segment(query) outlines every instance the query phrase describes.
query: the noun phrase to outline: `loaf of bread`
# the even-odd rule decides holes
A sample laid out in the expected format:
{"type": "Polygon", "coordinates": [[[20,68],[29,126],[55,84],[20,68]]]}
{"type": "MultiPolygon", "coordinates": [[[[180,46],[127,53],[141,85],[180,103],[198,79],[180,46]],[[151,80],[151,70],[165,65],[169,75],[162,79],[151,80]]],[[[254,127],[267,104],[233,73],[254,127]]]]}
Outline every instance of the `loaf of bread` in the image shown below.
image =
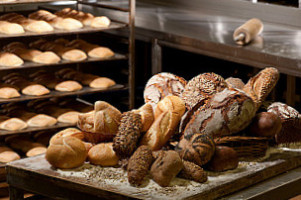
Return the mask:
{"type": "Polygon", "coordinates": [[[28,126],[26,122],[22,121],[21,119],[15,118],[10,118],[6,116],[2,115],[0,115],[0,129],[10,131],[14,131],[21,130],[27,128],[27,126],[28,126]]]}
{"type": "Polygon", "coordinates": [[[63,18],[49,12],[45,10],[39,10],[35,12],[30,14],[29,13],[29,18],[35,20],[43,20],[47,22],[55,28],[57,29],[68,30],[74,30],[79,29],[83,27],[83,24],[79,21],[75,19],[69,18],[63,18]]]}
{"type": "Polygon", "coordinates": [[[142,184],[144,179],[149,172],[149,170],[154,160],[151,149],[147,146],[143,145],[138,148],[130,158],[127,167],[127,174],[129,183],[133,185],[138,185],[138,186],[142,184]]]}
{"type": "Polygon", "coordinates": [[[116,84],[114,80],[104,77],[100,77],[96,75],[83,73],[73,70],[75,69],[68,68],[64,68],[56,73],[57,75],[58,76],[64,79],[69,79],[80,82],[81,84],[86,85],[93,88],[107,88],[116,84]]]}
{"type": "Polygon", "coordinates": [[[126,158],[131,156],[134,152],[136,149],[138,145],[138,141],[141,135],[142,124],[141,115],[139,114],[134,113],[133,111],[131,111],[123,113],[121,118],[117,133],[113,140],[113,148],[117,155],[122,158],[126,158]]]}
{"type": "Polygon", "coordinates": [[[29,19],[20,14],[14,13],[10,13],[0,16],[0,20],[19,24],[27,31],[39,33],[49,32],[53,31],[53,27],[49,24],[46,22],[41,20],[37,20],[29,19]]]}
{"type": "Polygon", "coordinates": [[[212,158],[206,165],[206,169],[208,169],[212,171],[219,172],[223,171],[230,170],[237,168],[238,166],[239,161],[238,158],[236,151],[232,148],[225,146],[217,146],[213,157],[212,158]]]}
{"type": "Polygon", "coordinates": [[[269,67],[262,70],[256,75],[250,79],[243,89],[252,99],[254,102],[257,110],[258,110],[262,103],[264,101],[275,86],[279,78],[279,72],[276,68],[270,67],[269,67]]]}
{"type": "Polygon", "coordinates": [[[108,27],[111,23],[108,17],[102,16],[96,17],[91,14],[92,13],[87,13],[80,11],[74,10],[70,8],[65,8],[55,13],[56,15],[61,17],[64,18],[72,18],[81,21],[85,26],[89,26],[93,27],[98,28],[108,27]]]}
{"type": "Polygon", "coordinates": [[[1,52],[0,55],[0,69],[1,67],[1,66],[8,67],[16,67],[20,66],[24,63],[22,59],[16,55],[12,53],[5,52],[1,52]]]}
{"type": "Polygon", "coordinates": [[[279,102],[275,102],[268,107],[267,111],[275,114],[280,117],[282,125],[282,127],[281,131],[277,134],[275,136],[276,143],[281,144],[296,143],[301,141],[301,114],[295,109],[283,103],[279,102]]]}
{"type": "Polygon", "coordinates": [[[22,26],[16,23],[12,23],[5,21],[0,21],[0,33],[6,34],[8,35],[21,34],[25,32],[22,26]]]}
{"type": "Polygon", "coordinates": [[[177,152],[169,150],[170,151],[161,151],[153,164],[152,164],[150,172],[153,180],[161,186],[164,187],[170,186],[169,185],[173,178],[175,178],[180,171],[182,170],[183,166],[182,160],[181,159],[177,152]]]}
{"type": "Polygon", "coordinates": [[[50,51],[42,52],[38,50],[34,49],[30,49],[24,44],[20,42],[13,42],[3,47],[3,49],[4,51],[16,54],[24,60],[30,61],[33,62],[45,64],[50,64],[57,63],[61,60],[60,59],[55,53],[50,51]]]}
{"type": "Polygon", "coordinates": [[[185,104],[182,99],[176,96],[168,96],[164,98],[157,104],[157,106],[155,112],[155,119],[159,117],[162,113],[170,111],[174,113],[179,115],[181,118],[185,112],[185,104]]]}
{"type": "Polygon", "coordinates": [[[200,166],[202,166],[208,162],[209,162],[213,155],[214,155],[215,149],[215,144],[213,138],[205,134],[200,133],[196,133],[189,136],[185,135],[183,139],[182,138],[176,147],[176,150],[179,154],[182,159],[192,162],[200,166]]]}
{"type": "Polygon", "coordinates": [[[55,143],[54,142],[54,141],[63,137],[74,137],[79,139],[82,140],[84,139],[84,133],[81,131],[75,128],[67,128],[65,129],[60,131],[51,137],[50,142],[49,140],[49,144],[55,143]]]}
{"type": "Polygon", "coordinates": [[[119,158],[118,157],[114,151],[112,145],[114,143],[101,143],[94,146],[89,150],[88,155],[88,159],[91,164],[103,166],[103,167],[116,166],[118,163],[119,158]]]}
{"type": "Polygon", "coordinates": [[[180,117],[180,116],[172,112],[164,112],[158,117],[157,118],[149,129],[146,133],[142,138],[140,144],[149,146],[153,151],[161,149],[168,141],[173,135],[181,118],[180,117]]]}
{"type": "Polygon", "coordinates": [[[0,83],[0,98],[10,99],[11,98],[20,97],[20,94],[16,88],[11,85],[6,84],[2,83],[0,83]]]}
{"type": "Polygon", "coordinates": [[[80,39],[77,39],[67,43],[67,46],[74,48],[76,48],[80,49],[84,51],[88,54],[89,57],[96,58],[108,58],[114,56],[114,52],[110,49],[106,47],[103,47],[98,45],[92,44],[80,39]]]}
{"type": "Polygon", "coordinates": [[[15,160],[19,160],[20,158],[19,154],[15,152],[10,148],[6,146],[0,146],[0,162],[3,163],[7,163],[15,160]]]}
{"type": "Polygon", "coordinates": [[[153,109],[151,105],[151,104],[146,103],[138,109],[137,110],[133,110],[134,113],[139,114],[140,114],[142,123],[142,127],[141,132],[145,132],[148,131],[148,130],[152,124],[154,120],[154,114],[153,109]]]}
{"type": "Polygon", "coordinates": [[[187,83],[187,81],[183,78],[170,73],[166,73],[164,72],[155,75],[150,78],[147,83],[145,87],[144,93],[144,97],[145,103],[149,103],[153,106],[154,110],[155,110],[157,103],[165,97],[171,95],[182,97],[181,96],[187,83]]]}
{"type": "Polygon", "coordinates": [[[239,78],[230,77],[226,79],[225,80],[226,84],[227,82],[228,87],[233,88],[244,90],[243,89],[245,85],[244,82],[239,78]]]}
{"type": "Polygon", "coordinates": [[[184,92],[183,90],[182,98],[186,105],[187,109],[192,109],[196,104],[218,92],[220,92],[227,88],[227,84],[223,78],[221,76],[214,73],[204,73],[195,77],[189,81],[185,87],[184,92]]]}
{"type": "Polygon", "coordinates": [[[203,168],[191,162],[183,160],[183,168],[178,175],[178,177],[179,177],[201,183],[206,182],[208,178],[207,174],[203,169],[203,168]]]}
{"type": "Polygon", "coordinates": [[[48,41],[44,39],[39,39],[41,40],[38,40],[29,44],[30,47],[33,48],[39,49],[43,51],[52,51],[61,57],[62,59],[70,61],[75,61],[73,62],[85,60],[87,57],[87,55],[81,50],[68,47],[64,46],[65,45],[58,44],[54,42],[48,41]]]}
{"type": "Polygon", "coordinates": [[[243,92],[237,89],[229,88],[231,89],[225,89],[221,92],[219,92],[214,95],[202,106],[196,111],[193,114],[186,126],[183,134],[188,136],[199,132],[200,133],[208,134],[214,138],[217,137],[229,135],[236,133],[246,128],[251,122],[256,113],[256,109],[252,99],[243,92]]]}
{"type": "Polygon", "coordinates": [[[61,137],[53,142],[47,149],[46,154],[46,159],[53,167],[65,169],[73,168],[81,166],[85,161],[87,157],[87,151],[85,146],[83,142],[80,140],[74,137],[61,137]]]}
{"type": "Polygon", "coordinates": [[[279,134],[282,128],[281,119],[275,114],[271,112],[259,112],[254,118],[248,129],[249,134],[253,136],[266,137],[273,137],[278,134],[279,134]]]}

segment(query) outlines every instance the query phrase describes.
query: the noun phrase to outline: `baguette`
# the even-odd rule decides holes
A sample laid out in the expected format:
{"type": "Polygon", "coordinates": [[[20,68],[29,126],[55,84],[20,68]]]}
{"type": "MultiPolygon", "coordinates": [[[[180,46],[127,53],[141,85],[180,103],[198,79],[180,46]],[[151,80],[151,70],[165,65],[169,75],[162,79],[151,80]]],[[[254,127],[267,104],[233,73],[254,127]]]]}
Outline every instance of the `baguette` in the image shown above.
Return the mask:
{"type": "Polygon", "coordinates": [[[49,32],[53,31],[53,27],[48,24],[47,22],[40,20],[35,20],[29,19],[25,17],[22,15],[15,13],[10,13],[0,16],[0,20],[3,21],[7,21],[12,23],[16,23],[20,25],[26,30],[32,32],[40,33],[49,32]]]}
{"type": "Polygon", "coordinates": [[[39,10],[35,12],[28,15],[30,19],[39,20],[43,20],[47,22],[53,26],[55,28],[65,30],[74,30],[82,28],[83,26],[81,22],[75,19],[69,18],[63,18],[49,12],[45,10],[39,10]]]}
{"type": "Polygon", "coordinates": [[[25,32],[22,26],[16,23],[12,23],[5,21],[0,21],[0,33],[7,34],[7,35],[16,34],[21,34],[25,32]]]}
{"type": "Polygon", "coordinates": [[[52,51],[61,57],[65,60],[74,61],[81,61],[86,59],[87,57],[87,55],[82,51],[81,50],[68,47],[64,46],[64,45],[53,42],[50,42],[43,39],[41,39],[34,42],[30,43],[29,47],[39,49],[43,51],[52,51]]]}
{"type": "Polygon", "coordinates": [[[55,13],[58,16],[65,18],[67,17],[79,20],[80,21],[86,26],[92,26],[90,27],[100,28],[107,27],[110,25],[111,21],[107,17],[103,16],[96,17],[89,13],[85,13],[81,11],[77,11],[70,8],[65,8],[55,13]]]}
{"type": "Polygon", "coordinates": [[[0,55],[0,69],[1,67],[1,66],[10,67],[16,67],[20,66],[24,63],[22,59],[16,55],[12,53],[5,52],[1,52],[0,55]]]}

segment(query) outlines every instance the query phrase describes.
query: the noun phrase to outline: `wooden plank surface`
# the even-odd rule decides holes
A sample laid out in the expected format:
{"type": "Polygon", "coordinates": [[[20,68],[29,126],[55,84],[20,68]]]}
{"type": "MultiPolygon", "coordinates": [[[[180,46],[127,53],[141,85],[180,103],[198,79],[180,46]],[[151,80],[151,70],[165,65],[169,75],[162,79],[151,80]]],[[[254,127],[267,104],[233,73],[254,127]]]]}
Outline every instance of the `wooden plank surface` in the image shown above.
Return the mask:
{"type": "Polygon", "coordinates": [[[7,165],[8,183],[17,188],[21,188],[28,191],[51,197],[59,197],[67,199],[80,199],[84,197],[91,199],[96,199],[100,197],[104,199],[122,199],[126,198],[133,199],[214,199],[239,190],[246,187],[297,167],[301,165],[301,152],[285,151],[281,153],[272,154],[269,159],[259,162],[241,162],[239,166],[236,170],[220,173],[210,173],[207,183],[201,184],[195,182],[177,178],[172,182],[170,187],[163,188],[159,186],[151,180],[146,181],[141,187],[131,187],[127,181],[126,173],[122,169],[116,168],[104,168],[86,164],[79,168],[72,170],[54,170],[45,159],[43,155],[12,162],[7,165]]]}

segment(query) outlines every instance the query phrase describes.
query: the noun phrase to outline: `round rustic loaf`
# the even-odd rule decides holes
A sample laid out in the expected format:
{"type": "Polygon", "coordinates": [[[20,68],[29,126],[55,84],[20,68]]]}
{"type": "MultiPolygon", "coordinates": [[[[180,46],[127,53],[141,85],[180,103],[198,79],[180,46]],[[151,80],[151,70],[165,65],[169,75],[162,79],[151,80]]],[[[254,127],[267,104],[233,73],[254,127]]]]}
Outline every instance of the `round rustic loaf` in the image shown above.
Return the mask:
{"type": "Polygon", "coordinates": [[[198,103],[204,99],[210,96],[227,88],[227,84],[223,78],[221,76],[214,73],[203,73],[191,79],[186,85],[182,95],[182,98],[185,103],[187,109],[191,109],[198,103]]]}
{"type": "Polygon", "coordinates": [[[205,134],[199,133],[195,133],[197,134],[188,135],[184,136],[184,138],[180,140],[175,150],[177,151],[182,159],[185,160],[192,162],[200,166],[202,166],[208,162],[212,157],[215,151],[215,144],[212,138],[209,136],[205,134]]]}
{"type": "Polygon", "coordinates": [[[248,126],[255,115],[255,106],[251,98],[242,91],[237,89],[230,88],[230,89],[227,88],[221,92],[217,93],[195,112],[187,124],[184,131],[184,135],[188,136],[192,134],[199,133],[203,133],[212,136],[213,138],[218,137],[229,135],[236,133],[242,130],[248,126]]]}
{"type": "Polygon", "coordinates": [[[295,109],[283,103],[277,102],[275,102],[268,107],[268,112],[274,113],[280,117],[282,125],[282,127],[281,131],[277,134],[275,136],[276,143],[280,144],[281,143],[290,143],[301,142],[301,114],[295,109]]]}
{"type": "Polygon", "coordinates": [[[249,128],[248,129],[249,134],[253,135],[254,136],[268,137],[272,137],[279,133],[280,132],[282,127],[281,120],[277,115],[271,112],[260,112],[262,113],[258,113],[254,118],[249,128]]]}
{"type": "Polygon", "coordinates": [[[82,165],[85,161],[87,156],[87,151],[85,146],[83,142],[77,138],[69,136],[65,137],[62,137],[55,140],[53,142],[48,148],[46,152],[46,160],[53,166],[57,168],[60,168],[65,169],[78,167],[82,165]]]}
{"type": "Polygon", "coordinates": [[[144,97],[145,103],[150,103],[153,107],[155,109],[158,102],[165,97],[171,95],[182,97],[181,96],[187,83],[187,81],[183,78],[175,75],[171,73],[162,72],[151,77],[148,81],[145,87],[144,93],[144,97]]]}
{"type": "Polygon", "coordinates": [[[215,152],[214,156],[212,158],[206,165],[206,169],[208,169],[212,171],[219,172],[233,169],[237,168],[239,162],[238,157],[236,151],[232,148],[224,146],[217,146],[215,152]]]}

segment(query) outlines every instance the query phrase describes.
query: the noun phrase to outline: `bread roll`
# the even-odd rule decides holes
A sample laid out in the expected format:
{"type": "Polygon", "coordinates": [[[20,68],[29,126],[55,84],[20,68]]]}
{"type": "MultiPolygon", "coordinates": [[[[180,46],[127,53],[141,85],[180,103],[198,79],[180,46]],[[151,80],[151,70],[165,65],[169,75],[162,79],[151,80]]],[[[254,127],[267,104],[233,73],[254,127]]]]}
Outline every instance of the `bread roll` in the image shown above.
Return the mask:
{"type": "Polygon", "coordinates": [[[74,81],[71,81],[72,80],[68,81],[64,81],[60,83],[55,86],[55,90],[63,92],[69,92],[81,90],[83,88],[82,85],[81,86],[78,82],[74,81]]]}
{"type": "Polygon", "coordinates": [[[77,124],[78,120],[78,117],[80,113],[76,111],[70,111],[62,114],[57,118],[58,122],[67,123],[73,124],[77,124]]]}
{"type": "Polygon", "coordinates": [[[16,55],[11,53],[2,53],[4,52],[0,53],[0,69],[1,67],[1,66],[10,67],[16,67],[20,66],[24,63],[22,59],[16,55]]]}
{"type": "Polygon", "coordinates": [[[183,168],[178,175],[179,177],[195,181],[201,183],[206,182],[208,178],[207,175],[207,173],[199,166],[191,162],[187,161],[183,161],[183,168]]]}
{"type": "Polygon", "coordinates": [[[56,140],[63,137],[75,137],[81,140],[85,139],[84,138],[84,133],[81,131],[75,128],[68,128],[63,130],[62,130],[57,133],[50,139],[49,144],[51,145],[56,140]]]}
{"type": "Polygon", "coordinates": [[[92,88],[107,88],[116,84],[115,81],[114,81],[111,79],[104,77],[99,77],[90,82],[89,86],[92,88]]]}
{"type": "Polygon", "coordinates": [[[46,95],[44,94],[48,94],[51,92],[48,89],[43,86],[39,84],[33,84],[35,85],[30,85],[26,87],[22,90],[22,93],[26,95],[39,96],[46,95]]]}
{"type": "Polygon", "coordinates": [[[154,160],[151,149],[147,146],[143,145],[138,148],[130,158],[128,163],[127,170],[127,174],[129,183],[133,185],[141,185],[145,177],[148,173],[151,166],[154,160]]]}
{"type": "Polygon", "coordinates": [[[42,146],[40,147],[35,147],[26,152],[26,156],[29,157],[30,157],[46,153],[47,149],[47,148],[42,146]]]}
{"type": "Polygon", "coordinates": [[[101,16],[99,17],[95,17],[92,21],[90,26],[93,27],[98,28],[109,27],[109,26],[111,22],[109,18],[105,16],[101,16]]]}
{"type": "Polygon", "coordinates": [[[53,166],[57,168],[67,169],[81,166],[85,161],[87,156],[87,151],[85,146],[83,142],[80,140],[74,137],[62,137],[54,141],[48,148],[46,152],[46,160],[53,166]]]}
{"type": "Polygon", "coordinates": [[[45,51],[38,55],[34,57],[33,57],[32,61],[38,63],[46,64],[50,64],[59,63],[61,59],[60,58],[60,57],[53,52],[49,51],[45,51]]]}
{"type": "Polygon", "coordinates": [[[142,122],[142,127],[141,132],[145,132],[149,129],[152,124],[154,120],[154,116],[153,107],[152,108],[151,104],[146,103],[137,110],[133,110],[134,113],[140,114],[142,122]]]}
{"type": "Polygon", "coordinates": [[[5,130],[12,131],[21,130],[27,128],[28,125],[23,121],[17,118],[9,118],[5,116],[0,116],[0,129],[5,130]]]}
{"type": "Polygon", "coordinates": [[[281,119],[275,114],[271,112],[260,112],[262,113],[258,113],[254,118],[248,130],[249,130],[249,134],[253,135],[254,136],[268,137],[272,137],[280,133],[280,132],[282,128],[281,119]]]}
{"type": "Polygon", "coordinates": [[[140,144],[149,146],[153,151],[161,149],[173,135],[174,134],[177,127],[181,118],[182,117],[177,114],[173,112],[169,111],[161,114],[157,117],[152,125],[147,132],[142,138],[140,144]]]}
{"type": "Polygon", "coordinates": [[[206,164],[206,168],[212,171],[219,172],[233,169],[237,168],[239,161],[238,162],[238,157],[236,151],[232,148],[224,146],[217,146],[215,152],[215,153],[211,160],[206,164]]]}
{"type": "Polygon", "coordinates": [[[179,97],[175,96],[168,96],[166,97],[158,103],[155,112],[155,120],[161,114],[165,112],[169,112],[169,111],[173,112],[177,114],[181,117],[185,112],[185,103],[179,97]]]}
{"type": "Polygon", "coordinates": [[[115,166],[118,164],[119,159],[115,152],[114,151],[112,145],[114,143],[101,143],[94,146],[89,150],[88,155],[88,159],[91,164],[99,165],[104,167],[115,166]]]}
{"type": "Polygon", "coordinates": [[[50,116],[42,114],[39,114],[33,117],[28,120],[27,121],[28,126],[31,127],[43,127],[52,126],[56,124],[57,122],[58,121],[54,118],[50,116]]]}
{"type": "Polygon", "coordinates": [[[228,85],[228,87],[233,88],[239,89],[243,90],[243,89],[245,85],[243,81],[239,78],[236,78],[230,77],[225,80],[228,85]]]}
{"type": "Polygon", "coordinates": [[[7,86],[1,87],[0,85],[0,98],[3,98],[7,99],[11,98],[20,97],[20,94],[15,88],[11,87],[5,87],[7,86]]]}
{"type": "Polygon", "coordinates": [[[25,32],[22,26],[19,25],[19,24],[7,22],[8,21],[0,21],[0,33],[11,35],[12,34],[21,34],[25,32]]]}
{"type": "Polygon", "coordinates": [[[152,164],[150,172],[152,177],[154,181],[160,185],[160,186],[165,187],[169,186],[170,183],[175,176],[182,170],[183,166],[183,164],[177,152],[173,151],[169,150],[171,151],[161,151],[154,163],[152,164]]]}
{"type": "Polygon", "coordinates": [[[5,146],[1,146],[0,149],[0,162],[5,163],[6,163],[16,160],[20,159],[21,157],[15,152],[10,148],[5,146]]]}

